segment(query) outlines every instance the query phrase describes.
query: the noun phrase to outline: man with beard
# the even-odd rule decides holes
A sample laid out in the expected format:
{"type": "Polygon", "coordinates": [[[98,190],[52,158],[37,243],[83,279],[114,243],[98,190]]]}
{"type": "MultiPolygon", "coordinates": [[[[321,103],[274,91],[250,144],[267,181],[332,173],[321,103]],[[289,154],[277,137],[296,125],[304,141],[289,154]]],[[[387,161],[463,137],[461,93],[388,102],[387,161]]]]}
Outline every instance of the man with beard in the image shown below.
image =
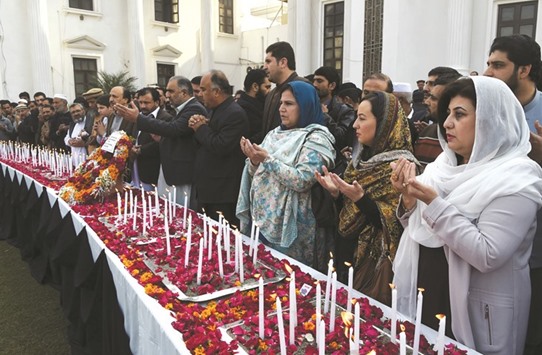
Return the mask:
{"type": "Polygon", "coordinates": [[[261,143],[267,133],[279,125],[281,121],[279,112],[280,100],[283,88],[287,83],[298,80],[307,81],[305,78],[301,77],[295,72],[296,68],[295,55],[292,47],[288,42],[281,41],[269,45],[266,50],[266,55],[264,63],[264,69],[268,75],[270,81],[277,85],[268,95],[265,102],[262,120],[262,129],[260,135],[252,143],[261,143]]]}
{"type": "Polygon", "coordinates": [[[271,83],[267,77],[266,72],[262,69],[253,69],[247,73],[244,82],[244,90],[237,102],[244,110],[246,112],[249,122],[249,126],[250,132],[248,138],[252,141],[255,137],[255,136],[260,134],[262,127],[262,118],[265,99],[271,88],[271,83]]]}
{"type": "MultiPolygon", "coordinates": [[[[542,164],[542,126],[539,121],[542,117],[542,92],[537,89],[541,87],[542,72],[541,49],[536,41],[525,35],[514,35],[495,38],[491,46],[487,63],[488,67],[484,73],[485,76],[494,77],[503,81],[509,86],[523,107],[530,131],[530,142],[532,146],[529,156],[539,164],[542,164]]],[[[527,337],[524,354],[542,354],[542,305],[539,300],[542,295],[542,210],[538,211],[538,225],[533,244],[532,254],[529,261],[531,281],[531,306],[527,337]]]]}
{"type": "Polygon", "coordinates": [[[328,66],[323,66],[314,71],[313,85],[317,91],[324,114],[325,121],[328,128],[335,138],[335,147],[337,151],[341,151],[344,147],[348,146],[353,147],[353,142],[354,134],[347,135],[352,124],[356,117],[354,110],[345,104],[340,103],[336,95],[341,84],[341,80],[339,74],[336,69],[328,66]]]}

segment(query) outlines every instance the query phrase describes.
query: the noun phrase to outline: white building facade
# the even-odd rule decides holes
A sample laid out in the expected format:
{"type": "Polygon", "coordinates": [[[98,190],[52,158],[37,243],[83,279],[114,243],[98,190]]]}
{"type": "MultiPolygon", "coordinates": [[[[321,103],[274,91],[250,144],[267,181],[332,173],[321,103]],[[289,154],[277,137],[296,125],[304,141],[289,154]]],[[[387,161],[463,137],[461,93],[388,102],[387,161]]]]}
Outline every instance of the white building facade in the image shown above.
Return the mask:
{"type": "Polygon", "coordinates": [[[296,54],[297,72],[301,75],[309,74],[322,65],[335,65],[342,73],[343,81],[349,81],[361,86],[363,75],[378,70],[387,74],[395,81],[415,83],[416,79],[425,78],[429,69],[440,65],[453,67],[466,74],[472,70],[483,72],[491,42],[497,35],[518,32],[532,34],[537,39],[541,38],[542,26],[538,25],[542,10],[536,1],[505,0],[207,0],[11,0],[0,2],[0,97],[15,100],[20,91],[44,91],[49,97],[56,93],[64,93],[71,99],[87,89],[91,78],[98,70],[110,73],[125,71],[137,78],[136,87],[165,82],[170,75],[181,75],[191,78],[213,68],[223,70],[235,89],[241,89],[247,68],[262,66],[267,45],[280,40],[291,42],[296,54]]]}

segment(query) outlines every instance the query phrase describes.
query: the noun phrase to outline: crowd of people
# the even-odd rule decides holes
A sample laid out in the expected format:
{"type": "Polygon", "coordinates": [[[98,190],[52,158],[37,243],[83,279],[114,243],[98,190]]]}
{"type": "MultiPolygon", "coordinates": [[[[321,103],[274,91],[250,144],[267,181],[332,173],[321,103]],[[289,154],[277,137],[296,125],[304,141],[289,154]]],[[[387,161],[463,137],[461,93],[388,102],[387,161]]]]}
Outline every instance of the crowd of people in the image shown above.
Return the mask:
{"type": "Polygon", "coordinates": [[[484,76],[463,76],[451,67],[436,67],[428,71],[427,78],[418,80],[414,92],[408,83],[395,83],[383,72],[366,77],[361,88],[351,83],[342,83],[338,70],[324,65],[305,77],[297,75],[294,51],[286,41],[268,46],[263,68],[248,71],[243,90],[234,96],[226,74],[215,69],[191,80],[182,76],[171,77],[166,88],[146,87],[132,93],[120,85],[107,92],[93,87],[71,103],[60,93],[50,98],[38,91],[32,102],[25,92],[17,103],[1,100],[0,140],[12,140],[70,151],[76,165],[117,130],[123,130],[136,140],[125,181],[150,191],[156,185],[160,194],[177,188],[178,204],[187,196],[191,207],[218,220],[219,214],[246,233],[257,224],[262,242],[318,270],[325,271],[331,256],[340,279],[345,281],[349,265],[354,268],[354,288],[389,305],[389,282],[398,289],[398,311],[410,317],[415,317],[417,289],[424,288],[423,323],[436,329],[436,314],[447,315],[447,335],[485,354],[542,354],[542,306],[536,302],[542,292],[542,225],[536,226],[542,199],[542,105],[542,65],[539,44],[525,35],[497,37],[491,46],[484,76]]]}

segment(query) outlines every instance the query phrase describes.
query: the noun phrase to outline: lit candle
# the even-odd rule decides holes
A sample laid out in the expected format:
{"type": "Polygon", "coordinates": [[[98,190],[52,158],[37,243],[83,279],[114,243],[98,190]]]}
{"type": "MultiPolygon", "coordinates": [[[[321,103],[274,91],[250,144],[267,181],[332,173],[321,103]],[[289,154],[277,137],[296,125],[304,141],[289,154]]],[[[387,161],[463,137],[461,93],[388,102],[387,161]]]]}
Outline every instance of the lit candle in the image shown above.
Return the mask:
{"type": "Polygon", "coordinates": [[[357,351],[357,353],[359,353],[360,339],[360,307],[359,302],[356,302],[354,308],[354,340],[355,348],[357,351]]]}
{"type": "Polygon", "coordinates": [[[197,285],[200,285],[201,283],[202,266],[203,252],[203,239],[200,239],[199,248],[198,268],[197,271],[197,285]]]}
{"type": "Polygon", "coordinates": [[[332,289],[331,294],[330,325],[330,332],[334,332],[335,323],[336,303],[337,283],[337,276],[336,272],[333,272],[332,277],[332,289]]]}
{"type": "Polygon", "coordinates": [[[264,284],[263,279],[260,275],[259,282],[259,335],[260,339],[264,340],[264,284]]]}
{"type": "Polygon", "coordinates": [[[328,312],[329,310],[330,291],[333,267],[333,258],[331,258],[328,263],[328,272],[326,282],[326,287],[324,305],[324,314],[328,312]]]}
{"type": "Polygon", "coordinates": [[[422,288],[418,288],[417,308],[416,315],[416,326],[415,330],[413,348],[413,352],[414,354],[418,354],[420,338],[421,326],[422,311],[423,303],[423,296],[422,292],[425,290],[422,288]]]}
{"type": "Polygon", "coordinates": [[[121,198],[120,193],[117,189],[117,207],[118,213],[117,220],[120,221],[122,217],[121,210],[121,198]]]}
{"type": "Polygon", "coordinates": [[[318,340],[318,347],[319,355],[324,355],[325,353],[325,323],[324,319],[321,319],[320,322],[318,340]]]}
{"type": "Polygon", "coordinates": [[[137,196],[135,196],[134,201],[135,207],[134,205],[133,222],[133,229],[135,232],[136,228],[137,212],[136,213],[137,207],[137,203],[138,199],[137,196]]]}
{"type": "MultiPolygon", "coordinates": [[[[190,214],[189,221],[188,230],[186,240],[185,258],[184,265],[186,267],[188,266],[188,262],[191,246],[192,219],[190,214]]],[[[223,276],[222,273],[221,276],[223,276]]]]}
{"type": "Polygon", "coordinates": [[[349,266],[348,279],[348,286],[347,293],[348,291],[347,300],[347,312],[351,313],[352,304],[351,299],[352,299],[353,283],[353,268],[350,263],[346,262],[345,261],[345,265],[349,266]]]}
{"type": "Polygon", "coordinates": [[[320,326],[319,318],[321,314],[321,286],[319,282],[317,280],[316,287],[316,319],[315,317],[316,328],[315,333],[316,337],[316,342],[318,345],[319,329],[319,324],[320,326]]]}
{"type": "Polygon", "coordinates": [[[443,355],[444,353],[444,342],[446,323],[446,316],[443,314],[437,314],[436,316],[439,321],[439,326],[437,340],[435,345],[433,349],[437,352],[438,355],[443,355]]]}
{"type": "Polygon", "coordinates": [[[164,206],[164,229],[166,237],[166,245],[167,255],[169,256],[171,253],[171,248],[169,231],[168,220],[168,213],[167,202],[164,206]]]}
{"type": "Polygon", "coordinates": [[[187,215],[188,205],[187,207],[188,201],[188,200],[186,192],[185,191],[184,202],[183,220],[183,229],[186,229],[187,215]]]}
{"type": "Polygon", "coordinates": [[[390,286],[392,294],[392,301],[391,306],[392,304],[391,325],[390,330],[391,342],[395,344],[397,340],[396,328],[397,312],[397,290],[394,285],[395,284],[390,284],[390,286]]]}
{"type": "Polygon", "coordinates": [[[399,334],[400,348],[400,355],[406,355],[406,339],[405,328],[403,324],[400,325],[401,329],[401,333],[399,334]]]}
{"type": "Polygon", "coordinates": [[[286,345],[284,329],[283,318],[281,303],[280,299],[277,295],[276,300],[277,321],[279,334],[280,351],[281,355],[286,355],[286,345]]]}
{"type": "Polygon", "coordinates": [[[296,302],[295,279],[295,273],[292,271],[290,279],[289,290],[289,312],[290,316],[289,325],[289,344],[293,346],[295,339],[295,334],[296,318],[297,316],[295,302],[296,302]]]}

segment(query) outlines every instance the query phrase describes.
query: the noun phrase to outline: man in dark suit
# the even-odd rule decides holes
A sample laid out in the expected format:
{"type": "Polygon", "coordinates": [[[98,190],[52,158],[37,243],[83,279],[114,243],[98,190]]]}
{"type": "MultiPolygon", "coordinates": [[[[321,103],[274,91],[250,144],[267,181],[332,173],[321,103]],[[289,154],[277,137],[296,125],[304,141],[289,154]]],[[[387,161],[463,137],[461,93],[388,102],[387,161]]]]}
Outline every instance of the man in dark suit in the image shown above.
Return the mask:
{"type": "MultiPolygon", "coordinates": [[[[159,145],[160,137],[151,135],[153,134],[143,131],[139,131],[136,140],[136,145],[132,148],[132,152],[135,156],[132,178],[132,184],[137,187],[141,184],[146,191],[153,190],[152,184],[157,186],[160,168],[160,156],[159,145]]],[[[142,114],[153,119],[168,121],[172,118],[169,113],[160,107],[160,96],[158,90],[150,87],[146,87],[137,92],[139,107],[142,114]]]]}
{"type": "Polygon", "coordinates": [[[235,215],[235,211],[243,167],[245,158],[240,148],[240,138],[249,134],[249,126],[247,117],[243,109],[235,102],[230,93],[230,84],[222,71],[213,70],[203,76],[200,85],[205,106],[210,110],[209,119],[202,115],[193,115],[189,121],[189,127],[193,129],[196,141],[200,146],[196,155],[195,180],[198,206],[199,210],[205,209],[206,213],[213,218],[218,219],[217,211],[221,211],[226,219],[231,223],[238,225],[238,220],[235,215]]]}
{"type": "Polygon", "coordinates": [[[136,132],[134,127],[134,123],[127,120],[122,117],[117,111],[118,107],[122,106],[126,107],[131,101],[131,94],[129,90],[124,87],[120,86],[115,86],[110,91],[110,106],[114,109],[115,115],[108,120],[106,130],[106,137],[109,137],[113,132],[121,130],[125,132],[132,137],[136,137],[136,132]]]}
{"type": "Polygon", "coordinates": [[[206,108],[193,97],[193,90],[189,79],[181,76],[173,76],[167,83],[166,95],[177,112],[176,117],[169,121],[160,119],[155,120],[140,114],[133,104],[129,107],[119,107],[118,111],[127,121],[136,122],[139,130],[155,134],[161,136],[160,145],[160,154],[161,168],[158,183],[159,193],[163,194],[167,187],[171,192],[174,185],[177,190],[177,203],[184,204],[184,193],[186,193],[189,201],[191,201],[190,208],[196,208],[195,199],[191,193],[192,184],[194,180],[194,164],[197,147],[193,139],[194,131],[188,127],[188,121],[191,116],[199,114],[206,115],[206,108]]]}

